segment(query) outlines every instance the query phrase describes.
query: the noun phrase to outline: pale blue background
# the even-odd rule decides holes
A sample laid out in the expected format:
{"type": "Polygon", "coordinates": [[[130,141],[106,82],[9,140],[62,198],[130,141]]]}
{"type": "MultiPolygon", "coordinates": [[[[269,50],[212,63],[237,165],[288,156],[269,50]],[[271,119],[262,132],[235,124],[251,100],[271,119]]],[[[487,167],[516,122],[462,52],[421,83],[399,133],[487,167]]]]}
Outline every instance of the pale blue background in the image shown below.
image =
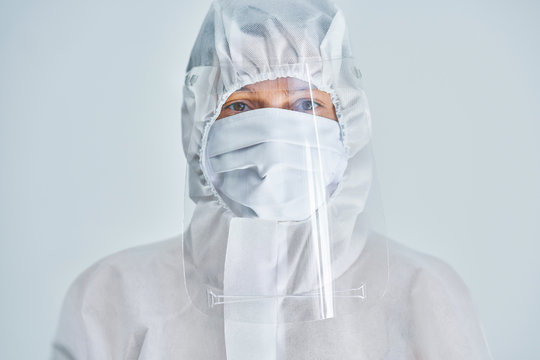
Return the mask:
{"type": "MultiPolygon", "coordinates": [[[[0,359],[46,359],[64,292],[77,274],[99,258],[124,248],[162,239],[179,233],[183,204],[184,162],[180,144],[180,115],[181,89],[187,57],[210,1],[145,1],[1,0],[0,15],[0,359]]],[[[389,235],[415,248],[441,257],[458,271],[471,289],[495,359],[534,359],[540,352],[540,265],[540,148],[540,3],[533,1],[456,0],[452,1],[342,1],[370,101],[374,123],[376,156],[389,235]]]]}

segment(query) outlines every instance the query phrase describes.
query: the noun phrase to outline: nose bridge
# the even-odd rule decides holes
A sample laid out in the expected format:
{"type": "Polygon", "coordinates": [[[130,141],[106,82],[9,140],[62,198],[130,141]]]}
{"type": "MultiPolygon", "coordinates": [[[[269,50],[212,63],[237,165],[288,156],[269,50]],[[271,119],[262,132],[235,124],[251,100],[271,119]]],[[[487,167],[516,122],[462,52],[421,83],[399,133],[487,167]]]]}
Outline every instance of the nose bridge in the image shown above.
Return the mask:
{"type": "Polygon", "coordinates": [[[263,96],[262,107],[267,108],[275,108],[290,109],[289,93],[287,89],[274,89],[266,91],[262,94],[263,96]]]}

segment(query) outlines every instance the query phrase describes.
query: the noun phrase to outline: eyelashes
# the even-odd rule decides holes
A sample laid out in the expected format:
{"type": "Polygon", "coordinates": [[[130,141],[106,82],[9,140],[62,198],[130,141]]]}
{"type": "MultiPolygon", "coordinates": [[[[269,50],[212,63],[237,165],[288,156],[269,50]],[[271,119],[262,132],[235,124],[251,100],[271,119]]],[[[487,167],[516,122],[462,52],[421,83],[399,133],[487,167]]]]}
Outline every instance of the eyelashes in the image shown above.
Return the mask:
{"type": "MultiPolygon", "coordinates": [[[[319,103],[311,99],[300,99],[296,101],[291,105],[286,108],[294,111],[307,112],[311,112],[323,106],[319,103]]],[[[249,111],[259,107],[251,106],[247,103],[243,101],[235,101],[223,107],[224,109],[232,111],[236,113],[249,111]]]]}
{"type": "Polygon", "coordinates": [[[252,110],[246,103],[242,102],[233,102],[233,103],[224,107],[225,109],[229,109],[236,112],[242,112],[252,110]]]}
{"type": "Polygon", "coordinates": [[[227,99],[221,109],[218,119],[257,109],[266,108],[279,108],[327,118],[338,121],[334,105],[330,94],[326,92],[316,89],[290,88],[282,87],[276,80],[272,80],[260,87],[256,84],[246,88],[245,87],[232,93],[227,99]]]}
{"type": "Polygon", "coordinates": [[[310,99],[300,99],[293,104],[293,108],[291,110],[306,112],[310,112],[317,109],[323,106],[319,103],[310,99]]]}

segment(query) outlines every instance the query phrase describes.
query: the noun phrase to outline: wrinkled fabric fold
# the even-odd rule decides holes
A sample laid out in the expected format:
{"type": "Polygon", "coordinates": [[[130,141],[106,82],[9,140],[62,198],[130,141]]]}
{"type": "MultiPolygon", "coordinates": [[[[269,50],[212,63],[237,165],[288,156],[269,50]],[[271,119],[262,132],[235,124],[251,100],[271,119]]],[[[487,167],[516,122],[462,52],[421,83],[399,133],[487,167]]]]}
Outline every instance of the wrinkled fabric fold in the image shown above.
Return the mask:
{"type": "Polygon", "coordinates": [[[207,161],[203,165],[212,183],[230,209],[237,215],[284,221],[299,221],[307,218],[326,203],[342,178],[346,163],[346,153],[341,137],[340,128],[336,121],[300,112],[281,109],[266,108],[242,113],[215,122],[209,132],[206,154],[207,161]]]}

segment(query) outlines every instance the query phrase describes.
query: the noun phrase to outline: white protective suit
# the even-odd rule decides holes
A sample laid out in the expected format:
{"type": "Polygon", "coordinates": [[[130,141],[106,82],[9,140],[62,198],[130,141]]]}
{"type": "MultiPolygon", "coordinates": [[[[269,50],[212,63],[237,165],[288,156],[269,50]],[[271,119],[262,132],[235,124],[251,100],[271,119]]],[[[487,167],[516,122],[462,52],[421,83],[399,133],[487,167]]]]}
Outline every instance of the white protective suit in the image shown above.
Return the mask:
{"type": "MultiPolygon", "coordinates": [[[[440,260],[412,251],[371,229],[369,199],[373,176],[370,148],[371,124],[366,98],[359,85],[360,74],[352,60],[343,13],[327,0],[293,1],[220,0],[213,3],[194,46],[187,71],[182,112],[183,145],[188,164],[189,196],[194,204],[182,235],[157,243],[120,252],[98,262],[78,277],[66,296],[54,342],[52,359],[236,359],[490,359],[489,351],[467,289],[457,274],[440,260]],[[269,145],[279,166],[278,149],[299,141],[296,136],[306,128],[306,155],[314,162],[323,163],[331,176],[314,177],[318,195],[308,191],[313,207],[282,209],[259,200],[272,198],[264,186],[258,187],[257,199],[248,198],[232,185],[221,192],[214,170],[231,165],[238,158],[218,159],[230,142],[215,137],[226,131],[231,143],[240,148],[245,137],[266,144],[260,135],[274,128],[256,121],[273,118],[272,124],[280,130],[286,118],[291,125],[290,132],[274,132],[279,145],[269,145]],[[306,114],[293,114],[282,109],[262,109],[215,121],[229,95],[246,85],[279,78],[296,78],[331,95],[339,123],[306,114]],[[233,201],[223,199],[225,191],[233,198],[248,199],[236,208],[233,201]],[[316,158],[325,143],[331,154],[316,158]],[[241,133],[249,125],[255,134],[241,133]],[[290,220],[309,215],[309,219],[290,220]]],[[[301,186],[294,185],[295,192],[283,194],[302,204],[301,186]]],[[[284,160],[303,167],[291,147],[284,160]]],[[[268,160],[262,151],[261,160],[268,160]]]]}

